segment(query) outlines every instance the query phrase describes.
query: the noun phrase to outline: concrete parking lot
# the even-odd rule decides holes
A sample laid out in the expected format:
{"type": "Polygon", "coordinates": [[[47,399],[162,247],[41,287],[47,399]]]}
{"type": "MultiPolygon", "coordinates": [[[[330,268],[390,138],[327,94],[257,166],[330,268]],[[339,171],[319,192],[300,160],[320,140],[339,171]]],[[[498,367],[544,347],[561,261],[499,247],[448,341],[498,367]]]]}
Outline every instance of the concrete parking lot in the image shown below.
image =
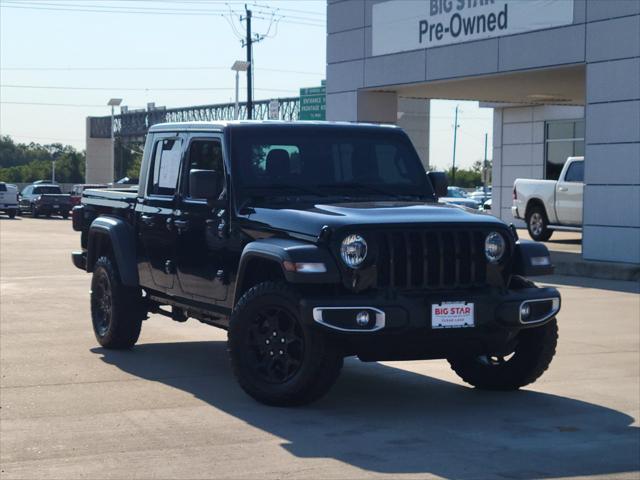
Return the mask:
{"type": "Polygon", "coordinates": [[[225,350],[226,333],[191,320],[184,325],[156,315],[144,323],[140,342],[132,351],[116,352],[99,348],[91,332],[88,299],[90,277],[71,266],[69,253],[79,246],[79,235],[71,230],[70,222],[56,219],[0,219],[0,315],[0,460],[3,478],[383,478],[514,479],[598,478],[639,479],[640,468],[640,297],[637,283],[548,276],[543,282],[559,286],[563,295],[558,354],[546,376],[525,390],[511,393],[486,393],[465,386],[443,361],[371,364],[348,360],[339,381],[327,397],[308,407],[293,409],[266,408],[246,396],[232,378],[225,350]]]}

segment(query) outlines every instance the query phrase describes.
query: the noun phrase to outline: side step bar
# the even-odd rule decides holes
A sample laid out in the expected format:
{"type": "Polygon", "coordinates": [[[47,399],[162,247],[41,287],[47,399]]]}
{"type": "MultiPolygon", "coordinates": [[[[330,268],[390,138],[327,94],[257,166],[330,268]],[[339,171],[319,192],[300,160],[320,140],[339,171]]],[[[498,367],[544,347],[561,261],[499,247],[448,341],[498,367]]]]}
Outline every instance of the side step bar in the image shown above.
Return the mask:
{"type": "Polygon", "coordinates": [[[551,224],[547,226],[548,229],[553,230],[561,231],[578,232],[582,232],[582,227],[577,227],[558,225],[551,225],[551,224]]]}

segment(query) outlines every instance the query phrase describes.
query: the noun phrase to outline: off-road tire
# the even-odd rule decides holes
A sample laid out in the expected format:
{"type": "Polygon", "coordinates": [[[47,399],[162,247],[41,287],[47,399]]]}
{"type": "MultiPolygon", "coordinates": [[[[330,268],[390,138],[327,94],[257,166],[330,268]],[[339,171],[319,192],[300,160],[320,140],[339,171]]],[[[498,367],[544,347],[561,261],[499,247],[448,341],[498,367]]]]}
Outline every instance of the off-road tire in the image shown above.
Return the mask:
{"type": "Polygon", "coordinates": [[[129,349],[138,341],[142,321],[146,315],[140,289],[124,286],[121,282],[114,262],[108,256],[102,256],[95,262],[91,286],[91,312],[93,329],[97,340],[101,346],[110,349],[129,349]],[[104,288],[108,289],[108,295],[105,296],[104,288]]]}
{"type": "MultiPolygon", "coordinates": [[[[244,391],[259,402],[273,406],[297,406],[310,403],[322,397],[331,387],[337,379],[343,364],[343,356],[338,348],[321,332],[314,330],[304,323],[301,318],[298,295],[294,289],[282,282],[265,282],[253,287],[243,294],[232,313],[228,334],[228,348],[233,372],[244,391]],[[260,326],[265,312],[282,311],[286,318],[290,318],[297,323],[298,334],[302,341],[302,353],[297,352],[300,358],[299,365],[289,379],[284,379],[279,383],[269,382],[259,371],[258,362],[271,360],[258,349],[270,347],[255,346],[255,333],[260,326]]],[[[284,355],[291,354],[288,349],[284,355]]]]}
{"type": "Polygon", "coordinates": [[[548,241],[554,232],[548,228],[549,222],[545,209],[542,207],[537,205],[531,207],[528,212],[526,219],[527,229],[532,239],[536,241],[548,241]]]}
{"type": "Polygon", "coordinates": [[[466,382],[480,389],[493,390],[516,390],[537,380],[547,369],[555,354],[558,337],[558,326],[555,318],[543,326],[523,330],[519,333],[518,342],[513,355],[502,363],[496,363],[490,362],[490,356],[472,357],[461,356],[448,359],[452,369],[466,382]]]}

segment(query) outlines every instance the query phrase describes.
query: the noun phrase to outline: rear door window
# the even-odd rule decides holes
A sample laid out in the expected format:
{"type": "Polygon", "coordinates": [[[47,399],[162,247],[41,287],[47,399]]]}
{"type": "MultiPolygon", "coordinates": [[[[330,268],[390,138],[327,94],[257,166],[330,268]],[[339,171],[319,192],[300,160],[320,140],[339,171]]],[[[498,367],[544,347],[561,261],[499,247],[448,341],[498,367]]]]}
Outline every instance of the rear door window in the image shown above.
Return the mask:
{"type": "Polygon", "coordinates": [[[151,173],[148,189],[148,194],[152,195],[173,196],[176,191],[180,168],[180,164],[182,155],[182,140],[179,138],[164,138],[156,142],[152,158],[151,173]]]}

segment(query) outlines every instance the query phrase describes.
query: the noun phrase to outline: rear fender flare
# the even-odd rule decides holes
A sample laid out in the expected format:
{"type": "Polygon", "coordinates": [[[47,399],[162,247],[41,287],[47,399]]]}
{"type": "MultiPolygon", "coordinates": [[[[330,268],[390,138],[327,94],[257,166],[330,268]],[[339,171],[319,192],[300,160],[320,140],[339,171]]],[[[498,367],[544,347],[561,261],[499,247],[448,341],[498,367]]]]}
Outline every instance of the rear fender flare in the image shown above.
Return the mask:
{"type": "Polygon", "coordinates": [[[87,253],[87,272],[92,272],[95,263],[97,259],[103,251],[104,241],[107,241],[116,263],[121,282],[127,286],[139,286],[139,281],[136,257],[136,246],[134,233],[132,227],[123,220],[118,218],[101,216],[96,219],[90,224],[87,253]]]}

